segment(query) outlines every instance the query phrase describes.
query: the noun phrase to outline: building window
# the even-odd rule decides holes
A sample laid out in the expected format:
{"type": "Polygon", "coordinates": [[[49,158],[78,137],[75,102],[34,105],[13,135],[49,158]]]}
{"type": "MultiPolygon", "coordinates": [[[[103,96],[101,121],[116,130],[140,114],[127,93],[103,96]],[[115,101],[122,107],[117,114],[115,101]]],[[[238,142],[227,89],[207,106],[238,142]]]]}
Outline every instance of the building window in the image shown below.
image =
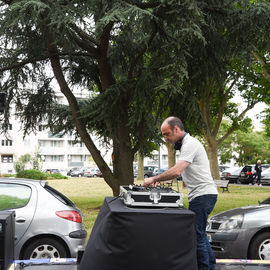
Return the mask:
{"type": "Polygon", "coordinates": [[[39,125],[38,128],[39,131],[41,132],[46,130],[46,126],[44,125],[39,125]]]}
{"type": "Polygon", "coordinates": [[[62,155],[46,155],[45,157],[44,155],[43,161],[48,162],[63,162],[64,160],[64,156],[62,155]]]}
{"type": "Polygon", "coordinates": [[[38,140],[38,145],[41,147],[45,147],[46,145],[46,141],[44,140],[38,140]]]}
{"type": "Polygon", "coordinates": [[[68,146],[71,147],[81,148],[85,147],[85,144],[83,142],[79,142],[71,140],[68,141],[68,146]]]}
{"type": "MultiPolygon", "coordinates": [[[[7,124],[7,130],[12,130],[12,124],[7,124]]],[[[4,123],[1,127],[2,127],[3,130],[5,126],[4,127],[4,123]]]]}
{"type": "Polygon", "coordinates": [[[23,143],[24,141],[24,146],[27,146],[25,147],[31,146],[31,142],[30,139],[24,139],[23,143]]]}
{"type": "Polygon", "coordinates": [[[12,146],[12,140],[2,140],[1,143],[2,146],[12,146]]]}
{"type": "Polygon", "coordinates": [[[50,146],[53,147],[63,147],[63,141],[50,141],[50,146]]]}
{"type": "Polygon", "coordinates": [[[2,163],[13,163],[13,155],[2,155],[1,158],[2,163]]]}
{"type": "Polygon", "coordinates": [[[168,155],[162,155],[162,159],[163,161],[167,161],[168,159],[168,155]]]}
{"type": "Polygon", "coordinates": [[[70,155],[70,161],[75,162],[83,162],[84,160],[84,155],[70,155]]]}

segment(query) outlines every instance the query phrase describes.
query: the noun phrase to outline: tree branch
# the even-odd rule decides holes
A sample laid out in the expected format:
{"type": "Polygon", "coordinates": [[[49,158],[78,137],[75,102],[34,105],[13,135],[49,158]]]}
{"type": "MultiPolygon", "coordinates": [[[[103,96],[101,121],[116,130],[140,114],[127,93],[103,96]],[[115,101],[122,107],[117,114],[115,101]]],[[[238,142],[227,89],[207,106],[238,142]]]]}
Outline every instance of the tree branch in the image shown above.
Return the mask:
{"type": "MultiPolygon", "coordinates": [[[[81,117],[80,109],[76,99],[74,95],[70,89],[65,79],[60,62],[60,60],[55,43],[51,34],[46,27],[43,27],[42,30],[46,43],[48,50],[48,52],[54,74],[58,83],[60,87],[61,92],[64,94],[68,101],[71,110],[73,122],[82,140],[93,157],[94,160],[98,166],[101,170],[104,176],[104,178],[108,185],[112,187],[112,183],[111,184],[110,179],[114,179],[113,175],[110,169],[102,157],[99,150],[98,150],[90,136],[87,130],[84,122],[83,117],[81,117]]],[[[114,182],[118,181],[113,181],[114,182]]]]}
{"type": "Polygon", "coordinates": [[[270,81],[270,74],[266,68],[266,63],[262,57],[256,52],[255,51],[251,51],[252,54],[262,67],[262,71],[263,75],[265,78],[266,79],[269,81],[270,81]]]}
{"type": "Polygon", "coordinates": [[[23,67],[23,66],[34,62],[41,61],[48,59],[48,56],[43,56],[45,57],[40,57],[31,59],[27,59],[23,61],[15,63],[9,66],[7,66],[3,68],[0,69],[0,72],[3,72],[9,70],[18,68],[23,67]]]}
{"type": "Polygon", "coordinates": [[[115,83],[115,79],[114,79],[110,65],[107,58],[108,46],[109,48],[110,32],[114,24],[113,22],[110,22],[104,27],[103,32],[100,38],[99,52],[98,65],[101,80],[102,90],[104,92],[106,88],[115,83]]]}
{"type": "Polygon", "coordinates": [[[237,80],[238,79],[235,79],[228,88],[225,92],[221,97],[220,100],[220,104],[218,112],[218,116],[214,126],[213,129],[213,133],[216,135],[218,132],[220,125],[222,121],[224,111],[228,96],[231,90],[235,84],[237,80]]]}
{"type": "Polygon", "coordinates": [[[128,74],[128,79],[130,79],[132,78],[135,67],[137,64],[139,60],[144,54],[147,50],[151,44],[154,38],[157,33],[157,28],[156,26],[153,32],[149,38],[148,42],[147,43],[138,54],[132,61],[130,65],[129,71],[128,74]]]}
{"type": "MultiPolygon", "coordinates": [[[[42,57],[33,58],[31,59],[27,59],[23,61],[15,63],[11,65],[7,66],[3,68],[0,68],[0,72],[4,72],[5,71],[14,69],[22,67],[25,65],[40,61],[48,60],[49,58],[48,54],[47,53],[42,57]]],[[[58,56],[87,56],[91,57],[92,56],[91,54],[81,53],[72,53],[64,52],[62,53],[57,53],[58,56]]]]}
{"type": "MultiPolygon", "coordinates": [[[[246,112],[253,108],[258,102],[252,102],[251,104],[247,105],[247,106],[237,117],[237,119],[242,120],[243,117],[245,116],[246,112]]],[[[220,145],[231,133],[237,129],[237,127],[235,127],[232,125],[228,130],[225,135],[218,140],[218,144],[220,145]]]]}
{"type": "Polygon", "coordinates": [[[72,32],[71,36],[79,47],[85,50],[92,56],[97,58],[98,56],[98,49],[90,45],[88,40],[87,40],[80,38],[74,34],[72,32]]]}
{"type": "Polygon", "coordinates": [[[74,24],[71,26],[74,31],[79,35],[81,39],[90,41],[92,43],[98,47],[99,45],[98,41],[89,35],[85,32],[80,29],[77,25],[74,24]]]}
{"type": "Polygon", "coordinates": [[[159,1],[155,1],[151,3],[147,3],[133,2],[132,0],[132,2],[128,0],[122,0],[125,2],[131,5],[134,5],[142,9],[154,8],[159,6],[160,4],[161,6],[161,2],[159,1]]]}

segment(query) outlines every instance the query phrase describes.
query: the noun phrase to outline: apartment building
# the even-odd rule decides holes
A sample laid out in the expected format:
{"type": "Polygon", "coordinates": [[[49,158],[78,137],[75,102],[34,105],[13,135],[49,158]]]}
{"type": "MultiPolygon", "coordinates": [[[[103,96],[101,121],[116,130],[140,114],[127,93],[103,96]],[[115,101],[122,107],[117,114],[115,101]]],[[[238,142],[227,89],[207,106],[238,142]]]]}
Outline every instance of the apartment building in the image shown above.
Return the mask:
{"type": "MultiPolygon", "coordinates": [[[[52,135],[45,125],[41,123],[38,127],[37,133],[32,132],[32,133],[23,137],[23,132],[20,121],[13,116],[11,117],[7,135],[0,134],[0,174],[15,173],[14,165],[20,157],[26,154],[33,156],[37,153],[40,157],[39,163],[43,170],[56,168],[59,169],[67,170],[73,167],[85,167],[94,166],[95,164],[88,150],[85,146],[83,142],[79,142],[75,141],[75,136],[69,135],[71,136],[66,135],[62,136],[58,135],[52,135]]],[[[110,152],[105,149],[101,149],[101,153],[108,164],[110,163],[110,152]]],[[[66,104],[66,99],[59,91],[57,94],[57,101],[62,104],[66,104]]],[[[100,148],[100,142],[93,137],[94,142],[96,143],[98,148],[100,148]]],[[[76,96],[82,97],[82,94],[76,96]]]]}
{"type": "Polygon", "coordinates": [[[14,173],[14,164],[22,155],[29,154],[33,157],[37,152],[40,157],[40,164],[43,169],[57,168],[66,170],[72,167],[91,166],[93,162],[90,154],[83,142],[76,142],[72,136],[54,136],[48,131],[50,130],[44,128],[44,125],[40,125],[36,134],[32,133],[23,138],[23,132],[17,120],[13,118],[9,127],[7,136],[0,135],[0,174],[9,173],[14,173]]]}

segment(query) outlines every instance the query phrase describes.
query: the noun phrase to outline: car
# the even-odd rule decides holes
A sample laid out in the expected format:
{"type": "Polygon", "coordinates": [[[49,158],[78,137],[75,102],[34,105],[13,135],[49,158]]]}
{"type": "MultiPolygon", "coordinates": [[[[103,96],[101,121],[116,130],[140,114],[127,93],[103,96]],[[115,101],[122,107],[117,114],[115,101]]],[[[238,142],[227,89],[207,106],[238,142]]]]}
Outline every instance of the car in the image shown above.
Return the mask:
{"type": "Polygon", "coordinates": [[[166,168],[155,168],[153,172],[153,175],[157,175],[162,173],[166,171],[168,169],[166,168]]]}
{"type": "Polygon", "coordinates": [[[87,234],[83,224],[82,218],[83,214],[70,199],[49,185],[46,181],[40,180],[21,179],[11,178],[0,178],[0,211],[15,211],[15,231],[14,254],[14,259],[30,259],[59,258],[76,258],[79,247],[84,246],[87,234]]]}
{"type": "Polygon", "coordinates": [[[229,169],[231,167],[227,165],[219,165],[219,169],[220,177],[222,177],[222,172],[225,170],[229,169]]]}
{"type": "MultiPolygon", "coordinates": [[[[154,172],[155,170],[155,172],[158,170],[158,166],[152,165],[146,165],[148,166],[144,166],[144,178],[146,178],[151,177],[155,175],[154,172]]],[[[137,169],[135,169],[134,172],[134,178],[136,178],[138,173],[137,169]]]]}
{"type": "Polygon", "coordinates": [[[258,205],[254,205],[237,208],[219,213],[210,217],[207,224],[206,231],[212,248],[217,258],[222,259],[224,258],[229,259],[245,259],[266,260],[270,260],[270,197],[261,202],[259,202],[258,205]]]}
{"type": "Polygon", "coordinates": [[[101,171],[97,168],[88,168],[84,170],[84,175],[82,176],[87,177],[102,177],[102,175],[101,171]]]}
{"type": "Polygon", "coordinates": [[[81,167],[77,167],[79,168],[72,168],[68,173],[69,176],[74,177],[81,177],[85,174],[84,173],[85,168],[81,167]]]}
{"type": "Polygon", "coordinates": [[[265,185],[269,185],[270,183],[270,168],[266,168],[268,169],[263,170],[261,174],[261,184],[265,185]]]}
{"type": "Polygon", "coordinates": [[[62,172],[58,169],[45,169],[44,172],[47,173],[53,174],[57,173],[61,173],[62,172]]]}
{"type": "Polygon", "coordinates": [[[219,170],[221,173],[225,170],[230,168],[230,166],[226,165],[219,165],[219,170]]]}
{"type": "Polygon", "coordinates": [[[62,169],[45,169],[44,172],[46,173],[53,174],[58,173],[64,176],[67,176],[67,174],[66,170],[62,169]]]}
{"type": "Polygon", "coordinates": [[[243,167],[231,167],[228,169],[224,170],[221,174],[221,179],[224,180],[229,180],[229,183],[238,183],[238,180],[240,176],[241,170],[242,172],[243,167]]]}
{"type": "Polygon", "coordinates": [[[158,168],[157,166],[147,165],[149,166],[144,166],[144,178],[146,178],[154,176],[154,170],[158,168]]]}
{"type": "MultiPolygon", "coordinates": [[[[240,176],[238,180],[239,183],[244,184],[253,184],[256,180],[256,175],[255,164],[250,164],[252,165],[248,165],[244,166],[240,174],[240,176]],[[248,173],[252,172],[251,173],[251,174],[248,173]]],[[[269,168],[269,164],[262,164],[262,173],[267,169],[269,168]]]]}

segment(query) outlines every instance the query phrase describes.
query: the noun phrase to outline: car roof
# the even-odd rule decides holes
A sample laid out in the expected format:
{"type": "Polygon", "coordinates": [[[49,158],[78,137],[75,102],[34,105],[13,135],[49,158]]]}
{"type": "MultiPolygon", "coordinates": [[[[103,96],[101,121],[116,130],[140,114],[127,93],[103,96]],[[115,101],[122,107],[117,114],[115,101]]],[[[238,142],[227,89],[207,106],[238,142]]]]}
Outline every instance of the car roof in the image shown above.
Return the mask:
{"type": "Polygon", "coordinates": [[[40,185],[45,186],[47,182],[48,181],[43,180],[39,180],[29,179],[21,178],[5,177],[1,177],[0,180],[0,182],[7,182],[14,183],[29,184],[40,185]]]}

